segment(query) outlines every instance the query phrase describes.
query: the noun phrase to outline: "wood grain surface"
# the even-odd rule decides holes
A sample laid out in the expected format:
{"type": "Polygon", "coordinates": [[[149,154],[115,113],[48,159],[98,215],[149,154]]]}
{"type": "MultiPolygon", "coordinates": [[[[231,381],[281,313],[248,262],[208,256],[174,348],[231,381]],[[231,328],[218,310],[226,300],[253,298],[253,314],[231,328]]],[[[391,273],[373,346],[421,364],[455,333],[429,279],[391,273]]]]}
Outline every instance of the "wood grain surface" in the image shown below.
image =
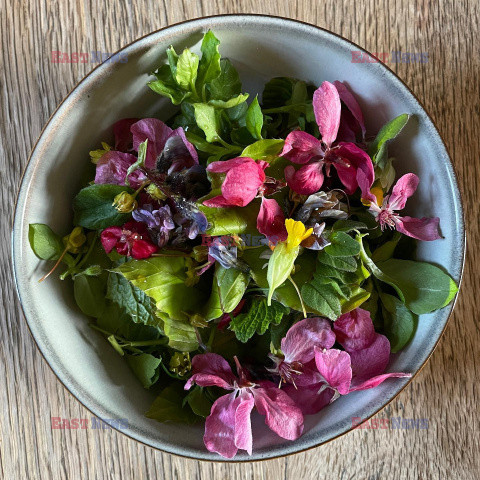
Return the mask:
{"type": "Polygon", "coordinates": [[[479,227],[480,133],[480,53],[479,30],[479,1],[387,0],[326,1],[310,0],[202,0],[92,1],[0,0],[1,53],[0,58],[1,113],[0,130],[0,250],[0,279],[3,310],[0,316],[0,479],[301,479],[474,479],[480,476],[479,390],[480,368],[479,298],[480,232],[479,227]],[[428,52],[428,63],[390,65],[422,101],[433,118],[450,151],[462,189],[468,232],[468,246],[464,280],[455,312],[431,360],[411,384],[377,417],[428,418],[429,430],[357,430],[327,445],[286,458],[249,464],[222,464],[198,462],[164,454],[142,445],[114,431],[82,430],[51,430],[50,416],[89,418],[90,414],[63,388],[37,350],[24,321],[13,286],[10,256],[10,239],[14,199],[30,151],[45,122],[61,100],[94,65],[90,64],[52,64],[51,53],[54,49],[66,52],[114,51],[141,36],[166,25],[201,16],[223,13],[261,13],[290,17],[325,27],[350,39],[373,52],[428,52]]]}

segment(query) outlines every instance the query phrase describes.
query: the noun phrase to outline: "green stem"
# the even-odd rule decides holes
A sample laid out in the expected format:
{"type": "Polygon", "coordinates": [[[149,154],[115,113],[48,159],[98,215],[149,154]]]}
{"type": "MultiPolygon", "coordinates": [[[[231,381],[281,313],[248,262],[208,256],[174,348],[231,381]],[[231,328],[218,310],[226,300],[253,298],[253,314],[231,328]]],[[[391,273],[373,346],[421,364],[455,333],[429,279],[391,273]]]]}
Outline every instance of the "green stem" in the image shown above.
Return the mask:
{"type": "Polygon", "coordinates": [[[264,109],[261,111],[265,114],[280,113],[290,112],[288,111],[293,110],[300,108],[298,107],[306,107],[307,104],[303,103],[299,103],[301,104],[284,105],[286,106],[272,108],[268,109],[264,109]]]}
{"type": "Polygon", "coordinates": [[[296,284],[290,275],[288,278],[293,285],[296,291],[301,303],[303,313],[306,319],[307,315],[306,308],[302,297],[297,285],[296,284]]]}

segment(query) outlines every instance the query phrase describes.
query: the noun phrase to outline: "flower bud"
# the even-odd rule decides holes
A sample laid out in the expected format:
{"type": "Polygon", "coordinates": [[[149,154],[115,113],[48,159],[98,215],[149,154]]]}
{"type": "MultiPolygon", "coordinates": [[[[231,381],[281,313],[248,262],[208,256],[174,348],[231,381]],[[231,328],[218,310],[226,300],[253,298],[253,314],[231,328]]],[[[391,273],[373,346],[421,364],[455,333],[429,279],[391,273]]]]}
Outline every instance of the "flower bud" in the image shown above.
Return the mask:
{"type": "Polygon", "coordinates": [[[64,245],[65,245],[67,250],[72,253],[77,253],[80,251],[80,247],[86,242],[86,236],[84,235],[83,228],[78,226],[73,229],[71,233],[63,238],[64,245]]]}
{"type": "Polygon", "coordinates": [[[145,189],[146,193],[152,197],[152,198],[160,201],[161,200],[165,200],[167,197],[159,187],[152,183],[148,185],[145,189]]]}
{"type": "Polygon", "coordinates": [[[169,368],[171,372],[176,374],[180,376],[185,376],[191,369],[191,362],[189,353],[179,352],[175,352],[172,356],[169,363],[169,368]]]}
{"type": "Polygon", "coordinates": [[[115,197],[112,205],[116,208],[117,211],[121,213],[129,213],[133,211],[137,206],[137,202],[134,196],[125,191],[123,191],[115,197]]]}

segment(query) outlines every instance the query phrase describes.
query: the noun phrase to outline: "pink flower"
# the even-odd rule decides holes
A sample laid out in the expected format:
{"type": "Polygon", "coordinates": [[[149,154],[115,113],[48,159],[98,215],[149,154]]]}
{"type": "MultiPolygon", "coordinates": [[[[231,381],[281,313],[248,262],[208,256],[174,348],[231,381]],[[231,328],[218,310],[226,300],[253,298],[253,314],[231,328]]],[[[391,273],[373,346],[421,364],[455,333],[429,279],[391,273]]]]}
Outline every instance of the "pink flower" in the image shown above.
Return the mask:
{"type": "Polygon", "coordinates": [[[334,85],[344,106],[342,110],[339,131],[336,139],[343,139],[341,140],[356,143],[357,135],[361,135],[361,139],[364,140],[366,131],[363,114],[359,105],[356,99],[348,87],[343,83],[335,80],[334,85]]]}
{"type": "Polygon", "coordinates": [[[137,118],[126,118],[121,120],[120,120],[113,125],[113,131],[115,139],[115,150],[125,152],[131,151],[133,148],[133,141],[132,134],[130,130],[131,126],[140,120],[137,118]]]}
{"type": "Polygon", "coordinates": [[[285,225],[285,217],[283,212],[276,200],[263,197],[257,220],[257,229],[261,234],[265,235],[270,242],[275,244],[280,241],[285,241],[287,238],[287,231],[285,225]]]}
{"type": "MultiPolygon", "coordinates": [[[[131,165],[137,161],[137,158],[133,155],[129,153],[125,153],[118,151],[107,151],[99,160],[96,167],[95,184],[108,184],[125,185],[125,181],[128,169],[131,165]]],[[[129,175],[129,181],[131,188],[138,189],[147,178],[143,170],[137,169],[129,175]]]]}
{"type": "Polygon", "coordinates": [[[303,166],[297,170],[292,166],[286,166],[285,171],[285,177],[290,188],[300,194],[307,195],[317,192],[323,184],[324,178],[324,170],[328,177],[332,166],[336,169],[339,178],[348,194],[353,194],[359,185],[358,178],[358,172],[363,172],[366,179],[370,181],[369,188],[374,180],[374,171],[372,161],[366,152],[353,143],[340,142],[335,146],[331,146],[337,138],[340,125],[341,113],[341,99],[337,88],[340,88],[343,99],[354,110],[352,114],[361,124],[362,132],[364,128],[361,112],[353,97],[346,88],[338,87],[328,82],[324,82],[315,92],[313,98],[313,105],[316,121],[318,125],[322,141],[303,131],[293,131],[287,137],[281,155],[295,163],[303,166]]]}
{"type": "Polygon", "coordinates": [[[211,207],[243,207],[249,204],[258,194],[266,179],[264,171],[268,166],[268,163],[263,161],[256,161],[247,157],[238,157],[230,160],[213,162],[207,166],[207,171],[217,173],[226,173],[221,189],[222,195],[217,196],[203,202],[204,205],[211,207]]]}
{"type": "Polygon", "coordinates": [[[217,354],[213,353],[195,355],[192,361],[193,376],[188,380],[185,386],[187,390],[195,383],[201,386],[216,386],[232,392],[217,399],[212,407],[210,415],[206,418],[204,441],[206,447],[209,451],[216,452],[227,458],[233,458],[239,449],[245,450],[251,455],[253,442],[250,416],[254,406],[261,415],[267,416],[265,422],[269,428],[283,438],[290,440],[295,440],[300,436],[303,430],[303,416],[300,410],[286,393],[276,387],[273,383],[266,381],[255,383],[249,380],[245,372],[235,356],[238,376],[234,375],[227,361],[217,354]]]}
{"type": "Polygon", "coordinates": [[[401,177],[392,189],[392,193],[384,198],[381,206],[378,205],[376,196],[371,193],[368,188],[369,180],[360,174],[359,181],[363,185],[362,192],[362,197],[370,202],[370,212],[374,215],[382,230],[387,226],[415,239],[426,241],[431,241],[441,238],[438,231],[439,225],[439,217],[427,218],[414,218],[407,216],[401,217],[396,211],[403,209],[408,198],[413,195],[417,188],[420,179],[412,172],[401,177]]]}
{"type": "Polygon", "coordinates": [[[158,250],[158,247],[151,242],[146,225],[140,222],[131,221],[126,223],[121,227],[109,227],[102,231],[101,236],[101,243],[107,254],[115,248],[117,252],[121,255],[132,257],[136,259],[144,259],[149,257],[158,250]]]}

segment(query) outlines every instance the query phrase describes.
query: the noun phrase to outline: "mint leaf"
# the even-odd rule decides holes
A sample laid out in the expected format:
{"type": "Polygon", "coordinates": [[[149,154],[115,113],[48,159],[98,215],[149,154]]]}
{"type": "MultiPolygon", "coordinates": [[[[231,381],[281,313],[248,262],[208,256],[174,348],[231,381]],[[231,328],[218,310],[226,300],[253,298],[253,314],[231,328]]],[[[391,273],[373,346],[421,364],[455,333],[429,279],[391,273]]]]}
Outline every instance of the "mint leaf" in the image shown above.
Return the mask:
{"type": "Polygon", "coordinates": [[[324,250],[328,255],[336,257],[350,257],[358,255],[360,252],[360,247],[357,241],[351,237],[346,233],[341,231],[337,231],[332,233],[328,236],[328,240],[332,243],[330,245],[326,246],[324,250]]]}
{"type": "Polygon", "coordinates": [[[210,82],[219,76],[221,72],[220,58],[219,48],[220,42],[210,29],[204,36],[203,38],[201,47],[202,57],[199,64],[197,81],[200,88],[204,84],[210,82]]]}
{"type": "Polygon", "coordinates": [[[166,387],[154,401],[150,408],[146,413],[146,417],[162,422],[186,423],[191,424],[197,421],[197,417],[193,412],[189,405],[182,406],[184,399],[187,395],[183,388],[183,384],[180,382],[175,382],[166,387]]]}
{"type": "Polygon", "coordinates": [[[118,194],[125,191],[129,193],[133,193],[132,189],[123,186],[110,184],[95,184],[82,189],[73,200],[74,220],[74,224],[93,230],[102,229],[112,226],[116,226],[121,225],[128,221],[131,216],[130,212],[127,214],[119,213],[113,205],[114,199],[118,194]]]}
{"type": "Polygon", "coordinates": [[[144,353],[137,355],[126,355],[125,358],[129,366],[135,375],[140,381],[143,387],[147,389],[157,382],[160,372],[160,366],[162,359],[149,354],[144,353]]]}
{"type": "Polygon", "coordinates": [[[338,270],[346,272],[355,272],[357,268],[357,262],[353,256],[347,257],[335,257],[330,255],[323,250],[319,252],[317,259],[320,263],[331,267],[338,270]]]}
{"type": "Polygon", "coordinates": [[[382,309],[384,320],[384,328],[385,334],[390,341],[392,354],[400,350],[409,342],[413,335],[416,327],[416,318],[400,300],[391,295],[380,293],[380,297],[382,304],[382,309]]]}
{"type": "Polygon", "coordinates": [[[199,128],[205,133],[206,138],[207,142],[214,142],[218,141],[220,137],[219,132],[219,123],[216,111],[214,107],[210,105],[203,103],[196,103],[192,106],[194,106],[195,118],[199,128]]]}
{"type": "Polygon", "coordinates": [[[171,102],[175,105],[179,105],[186,99],[191,96],[191,92],[186,92],[181,89],[174,78],[171,69],[168,65],[163,65],[154,73],[156,80],[148,82],[148,86],[155,92],[170,99],[171,102]]]}
{"type": "Polygon", "coordinates": [[[255,160],[261,160],[271,162],[277,158],[282,150],[284,145],[284,140],[280,139],[262,139],[246,147],[239,156],[245,157],[249,157],[255,160]]]}
{"type": "Polygon", "coordinates": [[[195,85],[197,77],[197,72],[199,64],[199,57],[188,49],[185,49],[179,57],[177,62],[176,69],[176,75],[175,77],[176,81],[181,88],[187,91],[196,92],[195,85]]]}
{"type": "Polygon", "coordinates": [[[319,314],[328,318],[333,321],[339,317],[342,312],[338,285],[333,280],[320,277],[314,274],[314,278],[308,283],[302,286],[301,291],[302,297],[306,305],[313,309],[315,313],[319,314]]]}
{"type": "Polygon", "coordinates": [[[246,127],[250,133],[255,139],[259,140],[262,138],[263,116],[262,111],[258,102],[258,98],[256,96],[255,98],[248,108],[246,114],[246,127]]]}
{"type": "Polygon", "coordinates": [[[65,248],[61,237],[52,231],[52,230],[48,225],[42,224],[30,224],[29,227],[28,237],[31,248],[37,257],[43,260],[57,260],[63,252],[65,248]]]}
{"type": "Polygon", "coordinates": [[[262,335],[266,332],[270,325],[278,325],[281,321],[284,315],[288,313],[289,309],[278,302],[274,301],[268,307],[266,298],[262,297],[256,297],[252,299],[247,311],[236,316],[230,323],[230,329],[234,331],[238,340],[245,344],[255,333],[262,335]]]}
{"type": "Polygon", "coordinates": [[[106,306],[105,297],[105,286],[101,279],[84,275],[74,277],[74,297],[77,304],[84,314],[96,318],[101,316],[106,306]]]}
{"type": "Polygon", "coordinates": [[[226,101],[235,96],[241,94],[241,82],[238,73],[231,63],[228,59],[220,59],[220,66],[221,70],[219,76],[214,79],[208,84],[208,88],[211,100],[222,100],[226,101]]]}
{"type": "Polygon", "coordinates": [[[393,119],[383,126],[372,143],[369,146],[368,152],[374,163],[375,163],[386,154],[387,142],[388,142],[396,138],[408,122],[410,115],[406,114],[403,114],[393,119]]]}

